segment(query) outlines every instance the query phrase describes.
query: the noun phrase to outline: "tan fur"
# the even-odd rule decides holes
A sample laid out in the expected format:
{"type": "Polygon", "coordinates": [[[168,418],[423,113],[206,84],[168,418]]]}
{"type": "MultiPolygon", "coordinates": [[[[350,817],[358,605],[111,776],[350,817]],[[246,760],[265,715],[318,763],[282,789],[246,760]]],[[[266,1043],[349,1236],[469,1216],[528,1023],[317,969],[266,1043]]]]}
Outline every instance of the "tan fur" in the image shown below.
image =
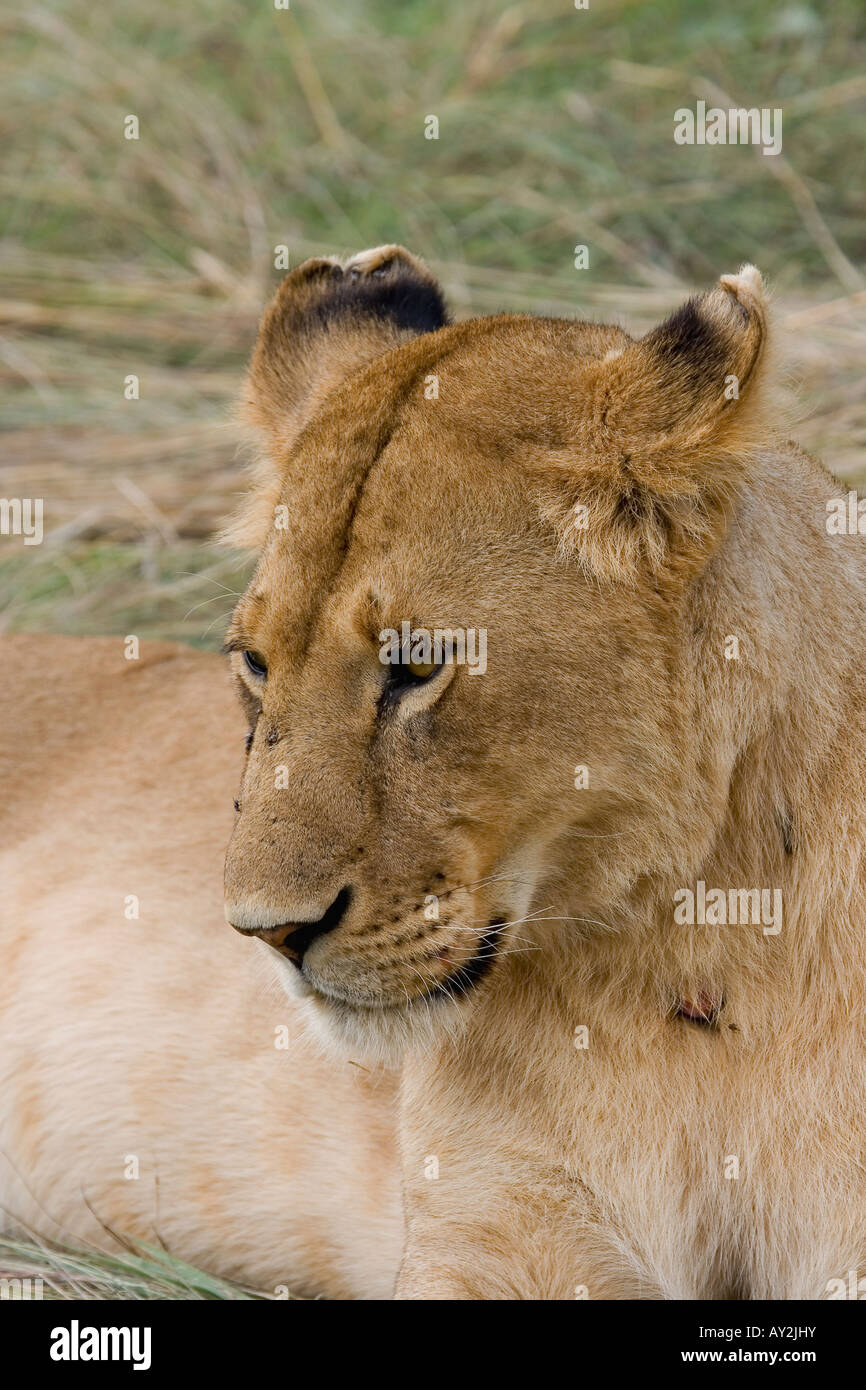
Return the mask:
{"type": "Polygon", "coordinates": [[[866,1261],[863,881],[864,567],[860,537],[827,536],[825,503],[844,489],[776,432],[766,296],[756,270],[744,268],[640,341],[605,326],[506,315],[448,326],[428,271],[401,249],[387,246],[342,265],[313,262],[289,275],[263,323],[244,408],[265,449],[259,489],[239,528],[262,556],[230,629],[233,673],[253,731],[226,862],[225,915],[244,933],[287,944],[350,886],[346,915],[295,964],[218,926],[216,872],[239,731],[215,659],[162,649],[135,675],[120,646],[6,641],[13,732],[5,778],[16,884],[3,953],[16,958],[0,1001],[3,1148],[21,1176],[2,1176],[5,1205],[44,1227],[37,1200],[71,1232],[96,1234],[81,1192],[114,1228],[160,1232],[177,1251],[250,1279],[352,1298],[396,1288],[398,1298],[813,1298],[866,1261]],[[454,665],[392,699],[377,651],[380,629],[423,626],[486,628],[489,666],[483,677],[454,665]],[[782,890],[783,926],[677,924],[674,894],[701,881],[714,888],[782,890]],[[124,1154],[147,1154],[147,1181],[122,1179],[124,1154]],[[683,1004],[715,1000],[707,1027],[682,1017],[683,1004]],[[452,992],[480,952],[490,967],[472,987],[452,992]],[[273,1028],[285,1019],[293,1033],[290,1053],[273,1049],[273,1028]],[[141,895],[141,920],[123,920],[126,894],[141,895]],[[243,649],[268,665],[265,680],[246,669],[243,649]]]}
{"type": "Polygon", "coordinates": [[[232,821],[232,793],[242,759],[243,721],[219,658],[145,641],[139,661],[125,660],[123,640],[7,637],[2,642],[3,915],[0,937],[0,1226],[20,1222],[48,1237],[114,1246],[108,1230],[166,1246],[176,1254],[264,1290],[344,1298],[389,1297],[402,1240],[395,1146],[392,1078],[346,1062],[325,1062],[304,1025],[305,1005],[287,1006],[267,969],[266,948],[245,942],[224,925],[221,864],[232,821]],[[139,918],[126,919],[126,899],[139,898],[139,918]]]}

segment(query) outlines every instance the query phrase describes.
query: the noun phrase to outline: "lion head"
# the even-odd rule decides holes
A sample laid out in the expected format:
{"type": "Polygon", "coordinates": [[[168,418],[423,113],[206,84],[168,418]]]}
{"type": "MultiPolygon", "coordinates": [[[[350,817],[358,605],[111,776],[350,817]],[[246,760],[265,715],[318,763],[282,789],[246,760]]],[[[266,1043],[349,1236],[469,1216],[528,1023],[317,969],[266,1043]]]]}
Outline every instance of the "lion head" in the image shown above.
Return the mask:
{"type": "Polygon", "coordinates": [[[762,434],[766,309],[760,275],[750,266],[689,302],[641,340],[607,325],[506,314],[451,324],[429,270],[401,247],[387,246],[348,260],[311,260],[288,275],[263,319],[248,378],[244,412],[263,444],[262,474],[234,534],[261,550],[256,571],[233,616],[227,646],[250,726],[248,754],[226,866],[226,916],[239,931],[265,940],[289,990],[305,993],[329,1036],[383,1055],[430,1029],[457,1024],[511,953],[524,950],[563,902],[586,931],[642,873],[708,838],[727,768],[708,765],[695,731],[687,625],[694,623],[688,596],[723,541],[736,494],[762,434]]]}

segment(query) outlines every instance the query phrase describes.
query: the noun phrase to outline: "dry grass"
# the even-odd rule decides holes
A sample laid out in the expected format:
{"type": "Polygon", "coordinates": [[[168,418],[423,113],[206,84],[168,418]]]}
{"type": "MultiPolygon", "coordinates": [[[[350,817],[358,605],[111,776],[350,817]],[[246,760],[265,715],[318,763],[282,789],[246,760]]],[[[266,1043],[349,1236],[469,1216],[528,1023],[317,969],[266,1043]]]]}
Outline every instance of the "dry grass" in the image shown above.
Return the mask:
{"type": "Polygon", "coordinates": [[[0,1237],[0,1280],[21,1281],[21,1285],[12,1283],[8,1293],[0,1296],[11,1299],[33,1297],[54,1301],[89,1299],[156,1300],[268,1300],[270,1296],[209,1274],[174,1257],[164,1250],[141,1242],[127,1242],[127,1249],[115,1254],[108,1254],[92,1248],[72,1247],[31,1239],[16,1240],[0,1237]]]}
{"type": "Polygon", "coordinates": [[[207,544],[244,485],[231,406],[273,272],[273,246],[285,242],[293,259],[401,239],[433,262],[459,315],[509,309],[615,319],[640,330],[689,292],[745,259],[755,259],[777,286],[780,317],[803,388],[802,440],[847,479],[861,479],[866,413],[860,381],[866,338],[864,180],[853,168],[865,98],[866,24],[856,0],[840,0],[829,14],[799,3],[762,13],[740,0],[718,13],[678,0],[651,6],[618,2],[578,14],[557,0],[512,4],[295,4],[289,14],[230,0],[172,10],[149,2],[119,11],[70,0],[61,7],[36,4],[3,21],[3,219],[0,246],[0,397],[3,407],[2,495],[44,497],[47,538],[42,548],[0,538],[0,625],[6,629],[132,632],[216,645],[246,564],[207,544]],[[783,105],[786,143],[781,163],[750,149],[683,149],[670,136],[676,106],[729,94],[738,101],[783,105]],[[122,140],[123,118],[132,111],[142,122],[139,142],[122,140]],[[591,246],[590,270],[572,269],[572,246],[591,246]],[[140,376],[141,400],[123,400],[123,379],[140,376]],[[440,116],[440,141],[422,139],[428,113],[440,116]]]}

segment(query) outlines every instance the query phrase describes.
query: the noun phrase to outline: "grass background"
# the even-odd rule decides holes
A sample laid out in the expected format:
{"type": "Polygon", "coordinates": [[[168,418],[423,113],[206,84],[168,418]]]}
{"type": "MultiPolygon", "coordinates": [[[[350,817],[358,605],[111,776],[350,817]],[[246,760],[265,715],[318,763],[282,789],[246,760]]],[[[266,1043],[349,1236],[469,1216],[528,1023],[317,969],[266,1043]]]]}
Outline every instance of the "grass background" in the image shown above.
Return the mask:
{"type": "MultiPolygon", "coordinates": [[[[695,289],[753,259],[775,287],[780,337],[802,388],[801,440],[851,483],[866,482],[866,404],[862,384],[866,344],[866,167],[866,12],[861,0],[808,3],[595,0],[582,12],[569,0],[337,0],[291,0],[290,11],[275,11],[272,0],[136,0],[135,4],[68,0],[6,8],[0,16],[0,326],[1,496],[44,497],[46,538],[39,548],[0,536],[0,629],[163,636],[216,647],[247,568],[243,557],[216,549],[211,539],[245,485],[231,409],[262,304],[276,281],[274,246],[288,245],[292,266],[311,254],[346,253],[387,241],[401,241],[432,263],[458,316],[512,309],[613,320],[643,331],[695,289]],[[673,112],[702,98],[710,104],[782,107],[784,146],[778,159],[747,147],[679,147],[673,142],[673,112]],[[574,245],[589,245],[590,269],[574,270],[574,245]],[[140,140],[123,139],[124,117],[139,116],[140,140]],[[140,400],[122,397],[127,374],[140,377],[140,400]],[[424,139],[425,117],[439,117],[439,140],[424,139]]],[[[0,1256],[4,1269],[51,1268],[58,1291],[119,1289],[118,1296],[236,1296],[186,1272],[118,1267],[74,1264],[75,1254],[6,1246],[0,1256]]]]}
{"type": "Polygon", "coordinates": [[[245,483],[230,411],[261,307],[277,278],[273,247],[287,244],[293,265],[312,253],[344,253],[391,240],[405,242],[438,270],[457,315],[512,309],[611,319],[643,331],[690,292],[753,258],[776,287],[780,329],[803,387],[802,441],[846,478],[862,479],[866,418],[861,381],[866,334],[864,112],[866,98],[866,15],[861,0],[833,0],[835,4],[605,0],[578,12],[569,0],[441,0],[293,1],[290,11],[275,11],[272,0],[140,0],[134,6],[69,0],[21,7],[1,18],[0,385],[3,427],[1,496],[43,496],[47,538],[40,548],[0,536],[0,627],[6,630],[136,633],[216,646],[245,571],[243,558],[216,551],[209,541],[245,483]],[[749,147],[681,147],[673,144],[673,111],[698,99],[783,108],[784,153],[772,159],[749,147]],[[123,399],[124,377],[140,376],[141,400],[123,399]],[[574,245],[589,245],[590,269],[573,269],[574,245]],[[140,118],[140,140],[122,138],[127,114],[140,118]],[[438,142],[423,138],[429,113],[441,122],[438,142]]]}

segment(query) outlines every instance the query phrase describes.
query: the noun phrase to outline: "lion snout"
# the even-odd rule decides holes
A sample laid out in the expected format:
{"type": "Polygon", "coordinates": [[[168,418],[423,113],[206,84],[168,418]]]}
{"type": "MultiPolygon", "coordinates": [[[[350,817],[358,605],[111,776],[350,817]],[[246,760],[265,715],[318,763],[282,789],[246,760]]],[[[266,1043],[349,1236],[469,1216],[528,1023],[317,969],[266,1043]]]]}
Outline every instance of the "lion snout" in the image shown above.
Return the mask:
{"type": "MultiPolygon", "coordinates": [[[[351,886],[343,886],[326,909],[313,916],[309,910],[292,914],[290,920],[273,923],[273,911],[256,909],[255,905],[226,902],[225,912],[228,922],[243,935],[258,937],[299,968],[310,945],[321,936],[335,929],[345,917],[351,903],[353,892],[351,886]]],[[[289,916],[284,912],[278,912],[278,916],[289,916]]]]}

